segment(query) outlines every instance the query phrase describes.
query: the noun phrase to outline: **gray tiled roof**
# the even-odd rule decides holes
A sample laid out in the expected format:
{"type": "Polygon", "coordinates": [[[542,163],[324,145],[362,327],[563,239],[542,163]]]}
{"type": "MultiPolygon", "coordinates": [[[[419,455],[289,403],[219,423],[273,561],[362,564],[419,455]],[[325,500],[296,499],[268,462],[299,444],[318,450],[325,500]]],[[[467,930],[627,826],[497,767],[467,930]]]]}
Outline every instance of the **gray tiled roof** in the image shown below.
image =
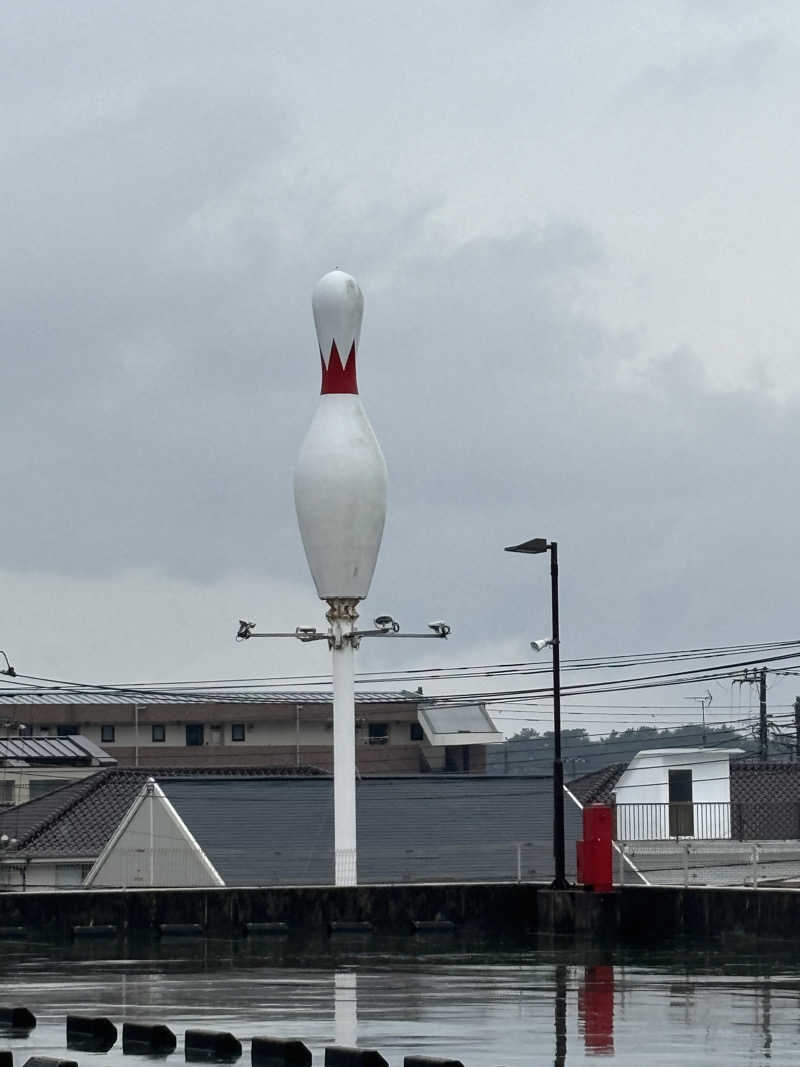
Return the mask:
{"type": "MultiPolygon", "coordinates": [[[[150,690],[110,687],[97,689],[60,688],[33,690],[20,688],[0,690],[0,705],[12,706],[25,705],[131,705],[135,703],[148,704],[222,703],[278,704],[283,703],[321,704],[332,703],[332,691],[272,690],[173,690],[150,690]]],[[[372,704],[420,702],[420,694],[402,691],[373,691],[355,692],[356,703],[372,704]]]]}
{"type": "Polygon", "coordinates": [[[71,856],[92,858],[98,854],[139,792],[148,777],[196,778],[201,777],[220,779],[256,777],[313,776],[321,773],[313,768],[184,768],[178,769],[116,768],[103,770],[23,804],[0,813],[0,833],[17,840],[17,853],[34,856],[71,856]]]}
{"type": "Polygon", "coordinates": [[[619,762],[585,774],[567,782],[568,788],[583,805],[595,804],[610,804],[614,802],[613,788],[629,764],[625,762],[619,762]]]}

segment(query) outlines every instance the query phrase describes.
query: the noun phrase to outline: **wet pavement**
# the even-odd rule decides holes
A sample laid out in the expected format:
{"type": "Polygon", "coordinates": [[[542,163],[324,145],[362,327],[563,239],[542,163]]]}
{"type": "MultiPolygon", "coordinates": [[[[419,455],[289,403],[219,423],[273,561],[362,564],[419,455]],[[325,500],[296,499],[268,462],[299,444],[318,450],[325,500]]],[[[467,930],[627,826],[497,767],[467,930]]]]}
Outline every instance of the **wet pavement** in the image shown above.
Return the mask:
{"type": "MultiPolygon", "coordinates": [[[[109,1016],[121,1030],[123,1020],[164,1023],[174,1029],[179,1045],[165,1065],[184,1062],[183,1035],[187,1028],[228,1029],[243,1041],[242,1065],[250,1063],[249,1039],[259,1035],[303,1038],[321,1066],[325,1046],[333,1043],[378,1048],[392,1067],[401,1067],[404,1056],[413,1053],[461,1059],[467,1067],[595,1063],[599,1057],[621,1064],[795,1064],[800,1052],[800,954],[793,946],[745,942],[702,948],[675,944],[650,948],[599,949],[532,939],[516,944],[466,943],[455,934],[392,940],[337,935],[314,944],[282,938],[253,938],[236,942],[177,939],[122,947],[116,942],[77,943],[71,946],[0,942],[0,1005],[30,1007],[39,1023],[27,1036],[0,1035],[0,1049],[13,1049],[15,1067],[32,1055],[60,1056],[66,1052],[65,1018],[68,1013],[109,1016]]],[[[123,1056],[120,1041],[107,1053],[70,1053],[83,1067],[142,1067],[143,1056],[123,1056]]]]}

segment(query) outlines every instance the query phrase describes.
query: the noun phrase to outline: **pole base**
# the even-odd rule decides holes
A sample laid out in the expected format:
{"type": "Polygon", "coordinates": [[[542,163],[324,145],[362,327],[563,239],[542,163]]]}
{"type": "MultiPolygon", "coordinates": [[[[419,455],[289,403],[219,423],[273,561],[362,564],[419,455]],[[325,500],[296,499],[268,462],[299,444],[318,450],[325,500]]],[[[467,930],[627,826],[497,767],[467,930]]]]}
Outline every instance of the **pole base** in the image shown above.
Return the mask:
{"type": "Polygon", "coordinates": [[[353,886],[357,885],[357,851],[354,849],[336,849],[335,854],[335,886],[353,886]]]}

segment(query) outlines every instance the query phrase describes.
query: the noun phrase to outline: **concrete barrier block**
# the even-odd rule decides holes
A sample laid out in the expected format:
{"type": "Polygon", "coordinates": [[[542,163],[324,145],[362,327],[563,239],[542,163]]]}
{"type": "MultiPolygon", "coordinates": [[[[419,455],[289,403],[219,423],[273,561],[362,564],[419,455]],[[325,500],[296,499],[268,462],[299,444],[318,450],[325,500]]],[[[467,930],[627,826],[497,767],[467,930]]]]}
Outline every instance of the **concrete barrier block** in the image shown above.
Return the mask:
{"type": "Polygon", "coordinates": [[[202,936],[204,932],[204,928],[202,924],[189,922],[183,923],[170,923],[159,923],[159,931],[162,936],[202,936]]]}
{"type": "Polygon", "coordinates": [[[132,1023],[124,1022],[122,1032],[122,1042],[123,1054],[166,1055],[175,1051],[177,1044],[176,1036],[167,1026],[160,1024],[132,1023]]]}
{"type": "Polygon", "coordinates": [[[266,1037],[253,1037],[251,1047],[251,1063],[257,1067],[311,1067],[312,1059],[311,1052],[301,1039],[282,1039],[266,1037]]]}
{"type": "Polygon", "coordinates": [[[66,1021],[67,1047],[71,1050],[91,1052],[105,1052],[111,1049],[116,1042],[118,1034],[116,1026],[107,1017],[68,1015],[66,1021]]]}
{"type": "Polygon", "coordinates": [[[404,1067],[464,1067],[462,1061],[455,1059],[432,1057],[417,1055],[404,1056],[404,1067]]]}
{"type": "Polygon", "coordinates": [[[232,1062],[238,1059],[242,1053],[242,1046],[238,1039],[232,1034],[228,1032],[197,1030],[187,1030],[185,1034],[184,1049],[186,1061],[225,1062],[232,1062]]]}
{"type": "Polygon", "coordinates": [[[77,1061],[51,1057],[41,1056],[34,1056],[27,1059],[22,1067],[78,1067],[77,1061]]]}
{"type": "Polygon", "coordinates": [[[412,920],[412,927],[415,932],[443,932],[455,930],[455,923],[450,920],[437,919],[435,920],[412,920]]]}
{"type": "Polygon", "coordinates": [[[388,1063],[378,1050],[358,1048],[343,1046],[331,1046],[325,1048],[325,1056],[324,1061],[325,1067],[388,1067],[388,1063]]]}
{"type": "Polygon", "coordinates": [[[33,1030],[36,1026],[36,1019],[32,1012],[24,1007],[0,1007],[0,1027],[18,1030],[33,1030]]]}
{"type": "Polygon", "coordinates": [[[331,921],[328,926],[329,933],[370,933],[373,929],[373,924],[368,921],[331,921]]]}
{"type": "Polygon", "coordinates": [[[287,922],[277,921],[251,921],[245,923],[245,929],[248,934],[285,934],[289,932],[289,926],[287,922]]]}
{"type": "Polygon", "coordinates": [[[113,937],[117,936],[118,931],[116,926],[111,924],[91,924],[87,925],[73,925],[72,930],[74,938],[94,938],[113,937]]]}

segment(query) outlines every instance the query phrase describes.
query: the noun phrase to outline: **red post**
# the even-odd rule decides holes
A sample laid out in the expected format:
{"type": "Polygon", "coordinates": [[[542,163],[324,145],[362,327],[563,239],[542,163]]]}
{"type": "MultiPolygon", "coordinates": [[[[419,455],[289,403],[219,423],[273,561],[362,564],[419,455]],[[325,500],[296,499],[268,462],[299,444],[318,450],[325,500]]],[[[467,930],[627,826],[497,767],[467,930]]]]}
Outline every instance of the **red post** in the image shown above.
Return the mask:
{"type": "Polygon", "coordinates": [[[583,839],[577,843],[578,881],[587,888],[597,892],[609,892],[612,888],[612,809],[606,805],[589,805],[583,809],[583,839]]]}

